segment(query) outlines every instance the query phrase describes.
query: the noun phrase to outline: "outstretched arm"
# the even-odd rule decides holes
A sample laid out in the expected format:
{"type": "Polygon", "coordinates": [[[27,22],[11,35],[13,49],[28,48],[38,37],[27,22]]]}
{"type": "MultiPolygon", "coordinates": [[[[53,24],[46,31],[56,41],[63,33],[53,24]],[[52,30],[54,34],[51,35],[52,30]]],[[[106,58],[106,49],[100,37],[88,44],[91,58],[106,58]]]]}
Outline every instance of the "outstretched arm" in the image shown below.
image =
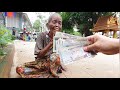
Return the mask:
{"type": "Polygon", "coordinates": [[[102,52],[102,53],[110,55],[119,53],[120,46],[119,39],[110,38],[102,35],[96,34],[95,35],[89,36],[87,38],[90,43],[90,45],[84,47],[84,50],[87,51],[91,51],[102,52]]]}

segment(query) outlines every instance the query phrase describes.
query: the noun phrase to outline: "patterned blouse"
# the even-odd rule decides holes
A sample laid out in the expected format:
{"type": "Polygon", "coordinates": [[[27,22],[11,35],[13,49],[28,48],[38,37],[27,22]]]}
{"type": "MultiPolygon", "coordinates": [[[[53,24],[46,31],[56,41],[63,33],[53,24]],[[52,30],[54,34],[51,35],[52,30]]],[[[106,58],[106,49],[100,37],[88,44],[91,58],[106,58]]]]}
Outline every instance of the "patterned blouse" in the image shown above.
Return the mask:
{"type": "MultiPolygon", "coordinates": [[[[39,54],[41,50],[47,46],[50,41],[50,39],[48,35],[48,34],[47,30],[46,32],[43,32],[39,34],[37,38],[35,47],[34,51],[34,55],[38,55],[38,52],[39,54]]],[[[50,55],[53,51],[53,48],[52,48],[46,53],[45,57],[50,55]]],[[[37,56],[36,58],[38,59],[37,56]]]]}

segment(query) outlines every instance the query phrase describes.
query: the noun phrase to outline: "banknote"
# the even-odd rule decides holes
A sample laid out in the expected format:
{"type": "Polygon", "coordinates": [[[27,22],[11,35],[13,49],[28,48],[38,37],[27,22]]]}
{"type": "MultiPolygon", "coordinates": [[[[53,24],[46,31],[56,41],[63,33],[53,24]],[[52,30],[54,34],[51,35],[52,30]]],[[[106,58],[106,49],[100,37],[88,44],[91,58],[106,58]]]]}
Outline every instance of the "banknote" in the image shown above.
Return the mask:
{"type": "Polygon", "coordinates": [[[89,45],[89,42],[88,42],[86,37],[83,37],[72,35],[65,33],[60,32],[56,32],[56,33],[53,39],[53,52],[57,52],[59,48],[63,48],[73,46],[78,46],[78,45],[82,47],[82,46],[89,45]]]}
{"type": "Polygon", "coordinates": [[[83,47],[90,44],[89,40],[88,42],[86,37],[82,37],[68,34],[67,33],[57,32],[53,39],[53,52],[54,52],[58,54],[59,54],[61,61],[66,65],[74,62],[74,61],[82,59],[82,58],[91,57],[95,56],[96,54],[94,51],[90,52],[85,52],[83,49],[83,47]]]}

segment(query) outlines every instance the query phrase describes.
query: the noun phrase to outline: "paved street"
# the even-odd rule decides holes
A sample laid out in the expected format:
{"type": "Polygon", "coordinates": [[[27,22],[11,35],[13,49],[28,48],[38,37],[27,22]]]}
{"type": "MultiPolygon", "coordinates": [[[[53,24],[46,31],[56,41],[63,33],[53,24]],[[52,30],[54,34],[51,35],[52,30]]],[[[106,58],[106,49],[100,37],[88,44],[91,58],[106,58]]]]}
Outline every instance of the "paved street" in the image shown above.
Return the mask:
{"type": "MultiPolygon", "coordinates": [[[[82,59],[75,62],[75,63],[67,65],[68,66],[65,66],[67,70],[67,71],[62,73],[60,76],[62,78],[116,78],[120,77],[119,72],[120,67],[119,64],[119,54],[113,55],[105,55],[101,53],[97,53],[99,54],[97,55],[93,58],[82,59]]],[[[15,52],[16,50],[13,62],[13,64],[10,75],[10,78],[19,78],[19,74],[18,76],[15,69],[18,64],[22,64],[26,62],[34,61],[34,50],[35,42],[26,42],[18,40],[16,40],[15,43],[15,52]]]]}
{"type": "Polygon", "coordinates": [[[22,64],[26,62],[29,62],[34,60],[34,50],[35,42],[27,42],[19,40],[17,40],[14,42],[15,46],[15,54],[13,62],[13,66],[11,70],[11,74],[10,77],[13,78],[19,77],[19,75],[17,75],[16,70],[15,70],[17,65],[22,64]]]}

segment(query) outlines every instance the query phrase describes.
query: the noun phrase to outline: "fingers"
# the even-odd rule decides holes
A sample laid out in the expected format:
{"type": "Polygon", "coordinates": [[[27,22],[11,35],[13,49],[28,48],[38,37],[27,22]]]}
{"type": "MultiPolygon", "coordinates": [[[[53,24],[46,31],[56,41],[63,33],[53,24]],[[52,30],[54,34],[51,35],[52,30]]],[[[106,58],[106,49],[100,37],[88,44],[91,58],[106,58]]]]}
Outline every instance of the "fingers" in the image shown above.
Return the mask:
{"type": "Polygon", "coordinates": [[[87,39],[90,43],[91,44],[95,43],[95,35],[91,35],[93,36],[88,36],[87,39]]]}
{"type": "Polygon", "coordinates": [[[83,48],[85,52],[86,51],[94,51],[95,46],[93,45],[95,44],[90,44],[92,45],[86,46],[83,48]]]}

